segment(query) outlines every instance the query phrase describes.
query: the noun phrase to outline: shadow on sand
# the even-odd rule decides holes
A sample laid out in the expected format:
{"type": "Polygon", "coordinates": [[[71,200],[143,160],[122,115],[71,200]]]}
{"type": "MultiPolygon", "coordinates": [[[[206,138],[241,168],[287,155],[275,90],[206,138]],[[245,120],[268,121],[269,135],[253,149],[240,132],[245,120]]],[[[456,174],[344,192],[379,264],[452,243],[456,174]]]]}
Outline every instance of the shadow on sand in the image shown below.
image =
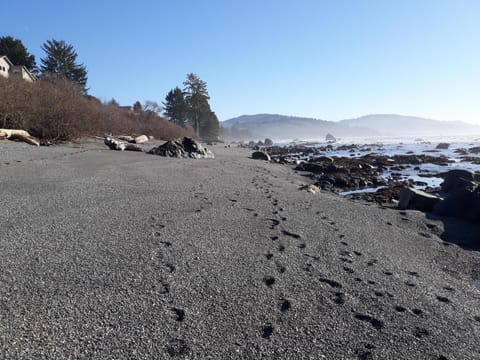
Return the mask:
{"type": "Polygon", "coordinates": [[[476,224],[455,218],[447,217],[442,217],[431,214],[426,214],[426,218],[430,220],[441,221],[443,224],[443,232],[439,234],[440,238],[447,243],[455,244],[467,250],[480,251],[480,224],[476,224]]]}

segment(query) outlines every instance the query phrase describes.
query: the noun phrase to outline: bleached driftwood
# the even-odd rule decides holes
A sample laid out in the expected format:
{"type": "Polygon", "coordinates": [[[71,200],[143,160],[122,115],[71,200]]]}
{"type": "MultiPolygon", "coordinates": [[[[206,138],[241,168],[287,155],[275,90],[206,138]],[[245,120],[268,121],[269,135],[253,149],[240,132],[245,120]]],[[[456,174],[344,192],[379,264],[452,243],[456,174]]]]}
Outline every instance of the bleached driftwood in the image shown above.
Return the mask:
{"type": "Polygon", "coordinates": [[[29,144],[37,146],[40,146],[40,141],[34,137],[30,135],[27,131],[23,130],[11,129],[0,129],[0,138],[5,138],[11,140],[20,140],[29,144]]]}
{"type": "Polygon", "coordinates": [[[140,135],[140,136],[135,137],[134,142],[137,144],[142,144],[149,141],[149,140],[148,136],[144,135],[140,135]]]}
{"type": "Polygon", "coordinates": [[[135,137],[128,135],[119,135],[115,137],[119,140],[129,142],[127,143],[141,144],[146,142],[150,140],[149,139],[148,136],[144,135],[137,136],[135,137]]]}
{"type": "Polygon", "coordinates": [[[143,152],[144,150],[140,147],[134,144],[124,142],[116,139],[108,135],[105,135],[104,140],[105,145],[107,145],[110,149],[120,151],[136,151],[143,152]]]}
{"type": "Polygon", "coordinates": [[[132,136],[128,135],[118,135],[117,138],[118,140],[125,141],[131,143],[135,140],[134,139],[132,136]]]}

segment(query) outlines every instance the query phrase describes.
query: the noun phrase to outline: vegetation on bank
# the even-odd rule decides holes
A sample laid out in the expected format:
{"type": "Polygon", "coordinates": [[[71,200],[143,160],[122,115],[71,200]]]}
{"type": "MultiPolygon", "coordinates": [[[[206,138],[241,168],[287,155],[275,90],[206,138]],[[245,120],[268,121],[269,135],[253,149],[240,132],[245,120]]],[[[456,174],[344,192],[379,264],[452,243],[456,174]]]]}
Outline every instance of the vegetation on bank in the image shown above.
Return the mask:
{"type": "Polygon", "coordinates": [[[41,65],[37,66],[34,55],[30,54],[21,41],[10,36],[0,37],[0,55],[5,55],[16,65],[23,65],[33,74],[39,79],[33,84],[14,78],[0,78],[0,127],[24,129],[42,140],[62,141],[90,135],[103,135],[103,133],[124,134],[145,134],[165,139],[182,136],[196,136],[203,139],[216,140],[219,134],[219,121],[210,107],[206,82],[200,79],[196,74],[190,73],[184,82],[184,89],[176,88],[167,94],[163,108],[154,101],[147,101],[142,105],[139,100],[134,103],[132,108],[121,106],[113,98],[105,104],[88,94],[87,81],[88,77],[86,65],[77,63],[77,53],[72,45],[53,39],[47,41],[41,46],[46,55],[41,60],[41,65]]]}
{"type": "Polygon", "coordinates": [[[93,135],[101,136],[105,133],[120,134],[144,134],[167,140],[183,136],[194,136],[194,131],[189,127],[181,127],[162,118],[154,112],[145,111],[135,112],[114,105],[104,104],[94,97],[84,95],[82,88],[68,80],[59,78],[51,81],[39,81],[32,83],[25,81],[20,78],[0,78],[0,128],[6,128],[27,130],[30,134],[42,140],[55,141],[65,141],[93,135]]]}

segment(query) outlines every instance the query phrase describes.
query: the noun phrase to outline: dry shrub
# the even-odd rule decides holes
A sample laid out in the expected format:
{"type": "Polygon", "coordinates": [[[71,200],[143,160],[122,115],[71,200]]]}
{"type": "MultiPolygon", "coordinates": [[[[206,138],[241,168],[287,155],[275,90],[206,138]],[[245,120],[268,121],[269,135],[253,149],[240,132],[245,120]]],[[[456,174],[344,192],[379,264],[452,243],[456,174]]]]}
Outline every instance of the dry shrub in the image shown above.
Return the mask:
{"type": "Polygon", "coordinates": [[[146,113],[136,114],[128,110],[111,105],[104,105],[96,98],[83,95],[80,89],[74,84],[65,80],[42,80],[32,83],[16,78],[0,78],[0,128],[23,129],[28,131],[33,135],[43,140],[56,141],[64,141],[76,139],[86,136],[102,136],[106,133],[116,134],[137,135],[144,134],[167,140],[183,136],[194,136],[192,128],[183,128],[164,119],[153,113],[146,113]]]}

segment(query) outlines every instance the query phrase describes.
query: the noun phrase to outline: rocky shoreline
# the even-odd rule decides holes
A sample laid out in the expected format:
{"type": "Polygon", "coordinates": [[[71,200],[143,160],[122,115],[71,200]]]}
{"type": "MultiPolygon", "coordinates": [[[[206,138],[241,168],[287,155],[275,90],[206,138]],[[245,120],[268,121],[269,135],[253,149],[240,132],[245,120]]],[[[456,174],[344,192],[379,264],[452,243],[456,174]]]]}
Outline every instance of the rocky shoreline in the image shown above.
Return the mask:
{"type": "MultiPolygon", "coordinates": [[[[387,155],[371,151],[379,145],[340,145],[330,144],[323,146],[292,145],[288,146],[265,146],[265,142],[247,145],[253,148],[252,158],[265,160],[292,166],[294,170],[300,172],[320,189],[343,194],[351,199],[373,202],[383,205],[398,206],[402,209],[415,209],[440,215],[456,217],[475,222],[480,221],[480,172],[447,168],[456,161],[444,155],[418,154],[414,153],[387,155]],[[417,178],[440,178],[444,181],[437,187],[428,186],[426,181],[412,179],[401,172],[405,170],[417,171],[417,178]],[[434,172],[420,169],[420,165],[435,165],[446,170],[439,172],[434,172]],[[351,156],[330,156],[330,153],[349,152],[351,156]],[[428,206],[424,206],[425,199],[431,199],[428,206]]],[[[475,146],[468,148],[454,150],[462,161],[480,165],[480,158],[471,155],[480,153],[480,147],[475,146]]],[[[441,142],[433,149],[424,152],[434,153],[442,149],[448,149],[450,144],[441,142]]]]}

